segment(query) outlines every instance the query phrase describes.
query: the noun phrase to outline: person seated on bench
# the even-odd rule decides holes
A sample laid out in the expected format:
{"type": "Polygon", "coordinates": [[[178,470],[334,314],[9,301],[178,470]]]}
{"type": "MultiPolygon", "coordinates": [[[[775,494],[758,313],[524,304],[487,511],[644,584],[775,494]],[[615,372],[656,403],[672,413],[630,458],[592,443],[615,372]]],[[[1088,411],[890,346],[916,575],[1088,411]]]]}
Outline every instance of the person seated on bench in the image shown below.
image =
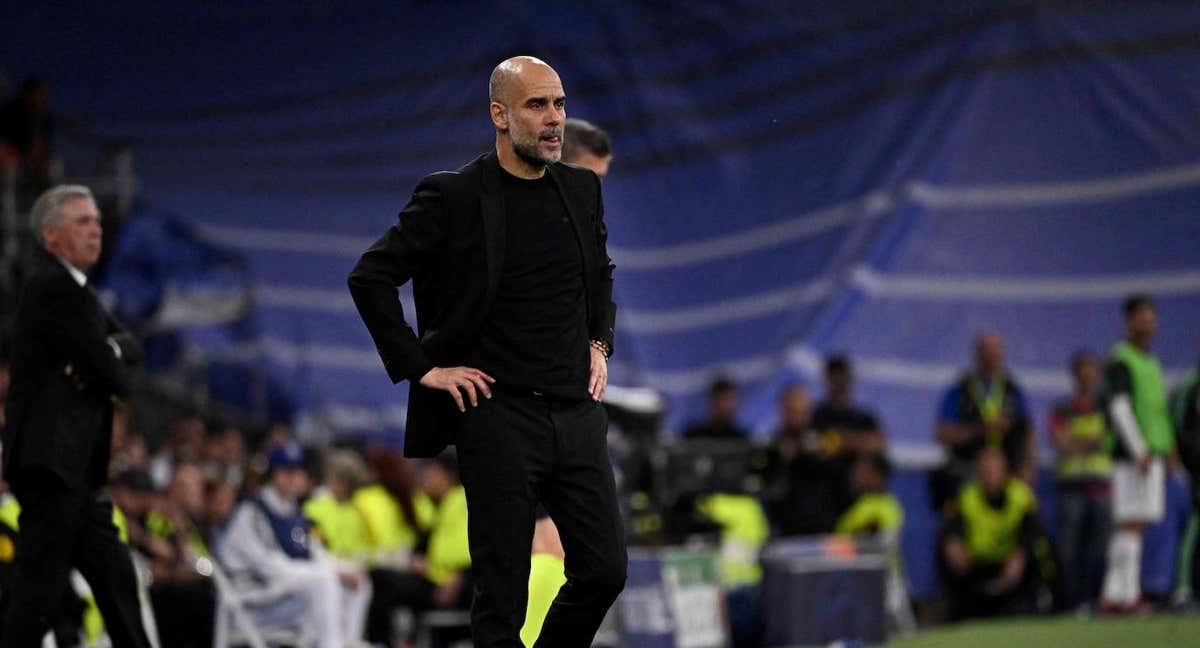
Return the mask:
{"type": "Polygon", "coordinates": [[[256,620],[263,625],[290,625],[305,619],[310,621],[318,648],[337,648],[360,645],[365,614],[370,597],[369,583],[361,569],[338,565],[312,531],[311,524],[300,509],[300,501],[309,489],[309,476],[304,467],[304,454],[299,445],[289,442],[272,450],[268,458],[268,483],[255,495],[239,505],[217,545],[217,555],[237,587],[258,591],[267,590],[281,592],[280,598],[270,604],[254,608],[256,620]]]}

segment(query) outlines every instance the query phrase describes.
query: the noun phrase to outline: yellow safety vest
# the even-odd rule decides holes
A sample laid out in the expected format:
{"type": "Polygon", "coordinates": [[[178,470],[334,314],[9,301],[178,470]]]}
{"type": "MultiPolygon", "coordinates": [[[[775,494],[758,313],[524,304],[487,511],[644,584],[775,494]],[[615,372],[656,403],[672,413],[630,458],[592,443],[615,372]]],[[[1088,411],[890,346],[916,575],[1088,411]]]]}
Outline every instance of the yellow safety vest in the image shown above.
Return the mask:
{"type": "Polygon", "coordinates": [[[335,556],[355,560],[361,560],[370,557],[372,546],[366,523],[359,509],[350,502],[339,502],[330,492],[322,492],[311,498],[305,503],[302,510],[305,516],[313,522],[324,546],[335,556]]]}
{"type": "MultiPolygon", "coordinates": [[[[1109,449],[1103,445],[1094,452],[1082,455],[1064,456],[1059,460],[1057,473],[1060,479],[1075,479],[1083,477],[1107,477],[1111,473],[1112,461],[1109,449]]],[[[1104,439],[1107,432],[1107,424],[1103,412],[1095,411],[1085,414],[1068,414],[1065,422],[1068,436],[1094,441],[1104,439]]]]}
{"type": "Polygon", "coordinates": [[[1017,550],[1021,523],[1026,515],[1036,510],[1036,501],[1032,492],[1024,482],[1011,477],[1007,483],[1003,508],[995,509],[988,503],[982,487],[977,481],[970,482],[963,489],[959,498],[960,512],[963,517],[967,547],[971,555],[982,562],[1001,563],[1017,550]]]}
{"type": "Polygon", "coordinates": [[[700,511],[721,526],[721,543],[720,566],[722,583],[731,587],[747,586],[759,583],[763,577],[758,555],[769,534],[769,526],[764,512],[758,500],[750,496],[718,493],[702,498],[697,505],[700,511]]]}
{"type": "Polygon", "coordinates": [[[839,519],[835,527],[836,533],[843,535],[858,535],[899,532],[904,520],[903,510],[897,499],[889,493],[865,493],[859,497],[851,507],[839,519]]]}
{"type": "Polygon", "coordinates": [[[436,513],[430,533],[427,556],[429,580],[435,584],[440,585],[450,580],[455,573],[469,567],[471,563],[468,541],[468,515],[465,489],[460,485],[450,490],[437,505],[436,513]]]}
{"type": "Polygon", "coordinates": [[[413,501],[419,528],[415,528],[406,521],[399,504],[382,485],[373,484],[357,489],[351,499],[353,506],[358,509],[365,523],[372,551],[377,555],[386,554],[400,549],[408,551],[415,547],[422,531],[428,529],[433,517],[433,503],[423,494],[416,494],[413,501]]]}

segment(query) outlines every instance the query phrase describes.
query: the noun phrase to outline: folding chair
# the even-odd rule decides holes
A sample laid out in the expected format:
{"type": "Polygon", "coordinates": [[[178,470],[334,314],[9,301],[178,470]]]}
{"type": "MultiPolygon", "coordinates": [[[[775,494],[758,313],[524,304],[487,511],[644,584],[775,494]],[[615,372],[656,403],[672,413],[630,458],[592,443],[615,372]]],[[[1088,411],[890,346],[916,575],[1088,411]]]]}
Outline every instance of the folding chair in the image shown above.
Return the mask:
{"type": "MultiPolygon", "coordinates": [[[[436,631],[465,630],[469,633],[470,625],[470,612],[460,610],[433,610],[420,615],[418,622],[418,632],[416,644],[416,648],[439,648],[434,645],[434,636],[436,631]]],[[[469,639],[457,640],[450,644],[450,648],[470,648],[472,644],[471,640],[469,639]]]]}
{"type": "Polygon", "coordinates": [[[313,641],[311,628],[302,615],[294,623],[277,625],[273,624],[260,626],[254,619],[253,612],[257,608],[283,601],[290,593],[277,588],[263,588],[251,590],[238,590],[216,560],[212,560],[212,575],[217,597],[216,619],[214,633],[214,648],[230,648],[236,645],[248,644],[253,648],[267,648],[271,646],[309,646],[313,641]]]}

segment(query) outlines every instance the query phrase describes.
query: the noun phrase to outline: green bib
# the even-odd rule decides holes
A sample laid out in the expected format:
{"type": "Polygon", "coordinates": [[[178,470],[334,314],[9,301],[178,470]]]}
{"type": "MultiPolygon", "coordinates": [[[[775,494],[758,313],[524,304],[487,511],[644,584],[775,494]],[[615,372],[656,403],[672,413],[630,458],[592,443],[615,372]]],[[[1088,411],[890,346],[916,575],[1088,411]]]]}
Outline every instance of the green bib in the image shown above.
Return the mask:
{"type": "Polygon", "coordinates": [[[1127,341],[1122,341],[1113,347],[1112,355],[1113,359],[1124,364],[1130,373],[1132,385],[1132,403],[1135,416],[1150,453],[1157,455],[1165,455],[1170,453],[1174,447],[1174,438],[1161,366],[1157,358],[1139,349],[1127,341]]]}

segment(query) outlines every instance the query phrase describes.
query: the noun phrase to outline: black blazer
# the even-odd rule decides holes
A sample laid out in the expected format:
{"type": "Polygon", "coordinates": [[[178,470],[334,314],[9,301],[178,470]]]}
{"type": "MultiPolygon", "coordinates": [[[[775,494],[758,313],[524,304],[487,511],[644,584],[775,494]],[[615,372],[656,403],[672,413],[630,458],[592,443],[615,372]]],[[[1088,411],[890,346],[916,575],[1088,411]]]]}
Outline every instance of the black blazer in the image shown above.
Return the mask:
{"type": "Polygon", "coordinates": [[[33,467],[56,474],[68,488],[99,488],[106,480],[112,428],[112,398],[125,398],[130,392],[131,364],[141,358],[141,351],[128,333],[105,311],[90,287],[79,285],[60,261],[40,248],[35,251],[33,268],[24,286],[15,321],[10,393],[7,405],[7,425],[3,435],[4,476],[19,496],[23,477],[33,467]],[[109,342],[110,335],[120,347],[122,360],[109,342]]]}
{"type": "MultiPolygon", "coordinates": [[[[404,453],[411,457],[433,457],[453,441],[457,411],[449,394],[419,386],[419,379],[433,367],[461,366],[477,341],[479,329],[495,295],[504,261],[506,215],[501,184],[501,167],[493,151],[455,171],[434,173],[422,179],[393,226],[363,254],[349,276],[349,290],[393,382],[411,381],[404,453]],[[406,319],[395,289],[411,279],[416,311],[416,333],[406,319]]],[[[547,168],[572,220],[583,255],[589,337],[612,344],[616,308],[612,301],[612,263],[606,251],[606,233],[599,179],[591,171],[560,163],[547,168]]]]}

